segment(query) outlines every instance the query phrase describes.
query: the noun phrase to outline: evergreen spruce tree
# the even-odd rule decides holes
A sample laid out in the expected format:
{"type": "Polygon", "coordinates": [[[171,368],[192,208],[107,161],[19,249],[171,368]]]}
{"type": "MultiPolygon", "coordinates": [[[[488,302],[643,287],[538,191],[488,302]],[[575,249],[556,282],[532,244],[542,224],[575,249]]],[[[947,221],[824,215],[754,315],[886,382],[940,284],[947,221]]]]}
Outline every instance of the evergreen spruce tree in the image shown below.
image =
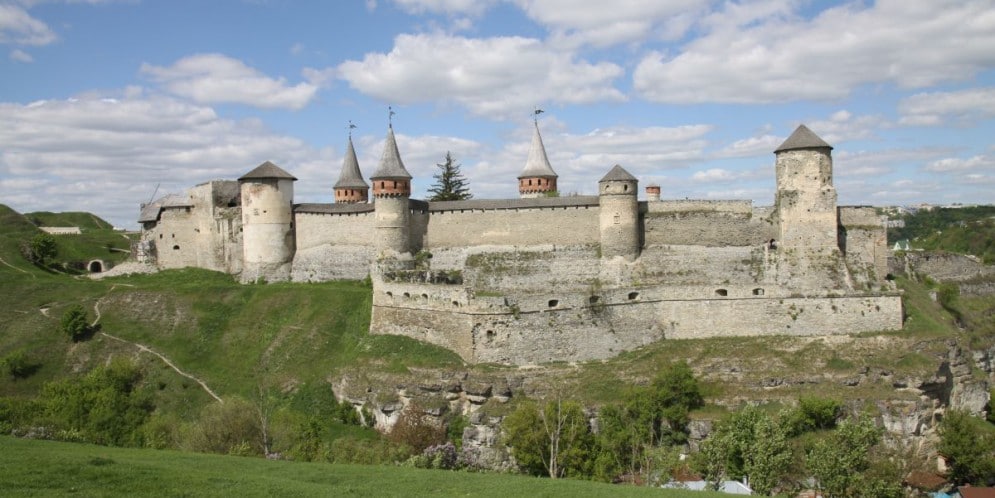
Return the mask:
{"type": "Polygon", "coordinates": [[[437,174],[433,175],[435,182],[428,192],[432,194],[429,201],[437,201],[465,200],[472,198],[467,181],[460,171],[460,165],[455,162],[450,152],[447,151],[444,163],[436,165],[441,169],[437,174]]]}

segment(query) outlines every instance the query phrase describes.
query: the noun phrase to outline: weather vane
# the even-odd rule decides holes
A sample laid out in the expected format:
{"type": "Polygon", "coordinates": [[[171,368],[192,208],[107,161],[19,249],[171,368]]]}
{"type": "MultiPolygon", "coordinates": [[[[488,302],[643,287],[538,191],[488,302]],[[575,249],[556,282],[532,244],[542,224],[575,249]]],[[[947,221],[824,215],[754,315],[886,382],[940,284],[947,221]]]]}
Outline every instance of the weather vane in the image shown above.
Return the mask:
{"type": "Polygon", "coordinates": [[[349,138],[351,139],[352,130],[358,127],[354,124],[353,124],[351,120],[349,120],[348,130],[349,138]]]}
{"type": "Polygon", "coordinates": [[[534,117],[534,122],[537,124],[538,115],[544,112],[544,111],[537,106],[534,109],[533,113],[534,117]]]}
{"type": "Polygon", "coordinates": [[[391,106],[388,106],[389,116],[388,114],[388,119],[389,127],[392,127],[392,118],[394,114],[395,116],[395,112],[393,111],[391,106]]]}

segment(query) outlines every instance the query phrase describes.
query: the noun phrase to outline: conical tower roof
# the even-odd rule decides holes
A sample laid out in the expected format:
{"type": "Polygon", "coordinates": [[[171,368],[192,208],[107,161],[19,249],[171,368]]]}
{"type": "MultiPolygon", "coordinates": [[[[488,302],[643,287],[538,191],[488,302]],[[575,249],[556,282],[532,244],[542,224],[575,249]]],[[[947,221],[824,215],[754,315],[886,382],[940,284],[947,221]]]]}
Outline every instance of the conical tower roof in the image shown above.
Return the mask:
{"type": "Polygon", "coordinates": [[[351,137],[348,142],[346,153],[338,180],[334,185],[334,188],[367,188],[370,186],[363,180],[361,171],[360,171],[356,154],[351,137]]]}
{"type": "Polygon", "coordinates": [[[536,122],[531,145],[527,161],[525,167],[517,178],[551,177],[556,178],[558,176],[552,168],[548,159],[538,127],[536,122]]]}
{"type": "Polygon", "coordinates": [[[638,180],[622,167],[617,164],[599,181],[599,183],[611,181],[636,181],[638,180]]]}
{"type": "Polygon", "coordinates": [[[799,149],[822,148],[833,149],[830,145],[824,141],[802,123],[795,130],[774,152],[779,152],[799,149]]]}
{"type": "Polygon", "coordinates": [[[266,161],[254,169],[239,178],[240,181],[254,179],[290,179],[296,181],[296,178],[270,161],[266,161]]]}
{"type": "Polygon", "coordinates": [[[389,126],[388,133],[382,157],[378,167],[370,179],[411,179],[412,177],[405,167],[401,159],[397,146],[392,126],[389,126]]]}

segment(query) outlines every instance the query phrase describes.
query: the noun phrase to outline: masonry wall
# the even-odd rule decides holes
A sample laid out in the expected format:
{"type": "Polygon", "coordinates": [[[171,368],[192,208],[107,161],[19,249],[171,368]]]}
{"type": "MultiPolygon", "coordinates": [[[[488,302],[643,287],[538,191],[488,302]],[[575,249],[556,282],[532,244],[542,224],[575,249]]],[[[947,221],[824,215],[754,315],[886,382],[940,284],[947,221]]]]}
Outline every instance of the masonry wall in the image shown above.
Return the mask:
{"type": "Polygon", "coordinates": [[[365,279],[369,272],[369,266],[374,256],[374,213],[370,211],[355,213],[325,213],[295,212],[295,220],[297,239],[297,249],[293,259],[292,274],[292,281],[322,281],[348,279],[355,280],[365,279]]]}
{"type": "Polygon", "coordinates": [[[840,231],[839,236],[841,248],[845,253],[847,265],[853,273],[865,273],[867,283],[883,281],[888,272],[887,258],[890,251],[887,245],[887,234],[882,222],[874,209],[870,207],[839,207],[839,214],[840,231]]]}
{"type": "Polygon", "coordinates": [[[771,209],[754,209],[749,201],[668,200],[656,202],[647,202],[643,204],[644,231],[643,240],[644,246],[662,245],[678,245],[718,247],[723,246],[750,246],[762,244],[777,236],[776,228],[771,220],[771,209]]]}
{"type": "Polygon", "coordinates": [[[523,246],[553,244],[558,245],[595,244],[600,240],[598,222],[599,210],[597,206],[584,205],[540,208],[446,211],[432,211],[428,213],[428,220],[423,245],[426,249],[477,246],[484,245],[523,246]]]}

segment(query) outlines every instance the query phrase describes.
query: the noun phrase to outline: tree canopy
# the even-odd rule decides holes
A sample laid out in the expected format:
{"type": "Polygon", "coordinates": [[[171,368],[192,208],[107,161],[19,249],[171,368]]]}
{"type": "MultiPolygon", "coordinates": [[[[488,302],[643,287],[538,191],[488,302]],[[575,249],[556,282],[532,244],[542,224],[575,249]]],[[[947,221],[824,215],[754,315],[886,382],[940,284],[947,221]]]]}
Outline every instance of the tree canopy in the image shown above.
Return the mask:
{"type": "Polygon", "coordinates": [[[431,194],[430,201],[441,201],[464,200],[472,198],[468,184],[468,180],[463,176],[460,170],[460,164],[455,161],[451,153],[447,151],[444,163],[436,164],[440,171],[433,176],[435,182],[428,191],[431,194]]]}

